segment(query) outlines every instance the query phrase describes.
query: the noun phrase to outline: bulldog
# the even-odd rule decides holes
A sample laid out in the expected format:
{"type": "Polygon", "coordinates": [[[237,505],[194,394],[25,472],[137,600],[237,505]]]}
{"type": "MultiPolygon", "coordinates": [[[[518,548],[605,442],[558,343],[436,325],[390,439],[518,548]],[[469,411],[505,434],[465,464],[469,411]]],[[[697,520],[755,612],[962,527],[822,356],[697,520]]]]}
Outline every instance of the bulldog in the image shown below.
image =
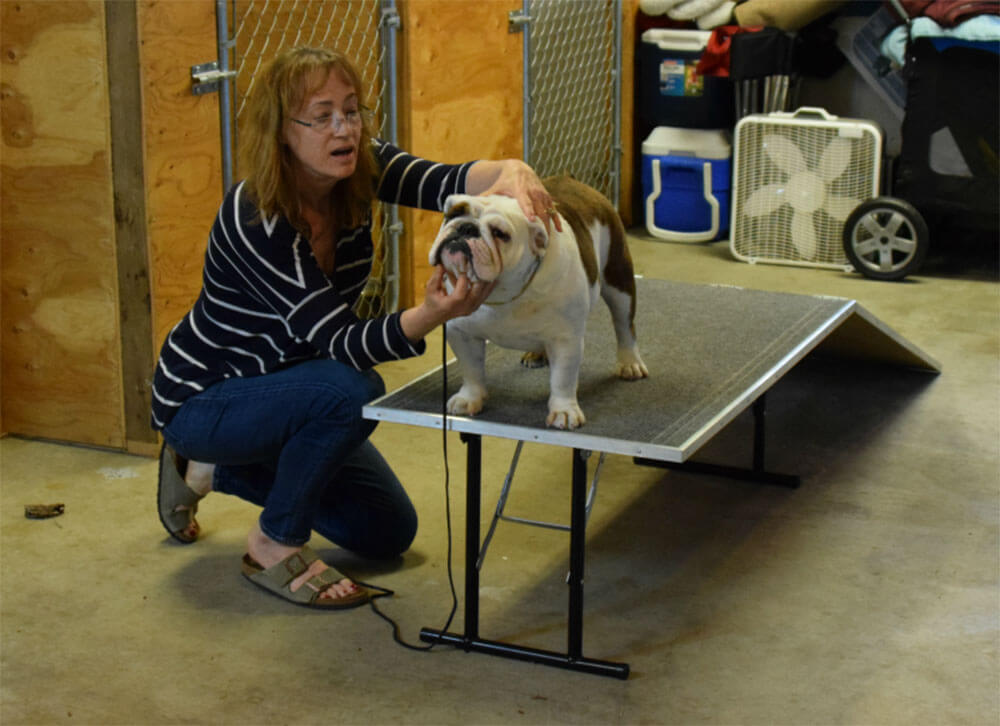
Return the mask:
{"type": "Polygon", "coordinates": [[[635,281],[623,225],[613,205],[596,190],[564,175],[543,181],[562,221],[562,231],[548,231],[542,222],[528,220],[513,197],[453,195],[446,200],[442,225],[428,256],[432,265],[442,264],[450,277],[497,283],[487,299],[474,313],[447,323],[447,339],[457,357],[463,378],[462,387],[447,401],[447,413],[473,416],[482,410],[486,399],[485,346],[487,340],[506,348],[525,351],[521,364],[531,367],[550,366],[547,426],[573,430],[587,421],[577,401],[578,377],[583,358],[586,322],[599,293],[610,309],[617,342],[617,376],[628,381],[649,376],[639,353],[633,324],[635,311],[635,281]]]}

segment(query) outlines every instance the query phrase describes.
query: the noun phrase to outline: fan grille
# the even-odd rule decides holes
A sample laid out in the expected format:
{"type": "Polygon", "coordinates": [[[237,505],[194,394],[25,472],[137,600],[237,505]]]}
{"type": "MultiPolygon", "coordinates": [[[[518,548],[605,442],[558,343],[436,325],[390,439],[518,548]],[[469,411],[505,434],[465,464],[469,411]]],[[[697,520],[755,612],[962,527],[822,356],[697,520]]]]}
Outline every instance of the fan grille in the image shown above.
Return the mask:
{"type": "Polygon", "coordinates": [[[731,247],[735,256],[746,261],[774,262],[823,267],[850,267],[843,250],[842,233],[845,214],[862,202],[877,195],[881,141],[877,128],[869,124],[849,121],[823,122],[783,119],[779,122],[762,115],[742,121],[735,142],[731,247]],[[824,153],[829,155],[830,143],[843,144],[849,141],[850,158],[842,172],[824,180],[824,153]],[[815,245],[803,245],[801,239],[792,239],[795,215],[809,215],[815,235],[815,245]],[[760,194],[777,193],[773,211],[762,213],[746,204],[753,193],[772,184],[760,194]],[[815,190],[806,207],[820,206],[807,212],[789,202],[780,202],[800,190],[803,185],[815,190]],[[774,136],[786,138],[791,144],[774,144],[774,136]],[[804,162],[805,174],[796,175],[793,171],[802,168],[804,162]]]}

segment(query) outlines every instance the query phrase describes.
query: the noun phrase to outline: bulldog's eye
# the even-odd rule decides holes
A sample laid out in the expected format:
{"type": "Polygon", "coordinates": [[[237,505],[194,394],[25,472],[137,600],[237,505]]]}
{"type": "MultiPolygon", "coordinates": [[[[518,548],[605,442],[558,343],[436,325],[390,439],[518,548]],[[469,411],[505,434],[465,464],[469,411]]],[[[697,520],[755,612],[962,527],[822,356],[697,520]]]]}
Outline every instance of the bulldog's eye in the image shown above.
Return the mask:
{"type": "Polygon", "coordinates": [[[491,226],[490,231],[493,238],[502,242],[510,242],[511,239],[510,234],[499,228],[491,226]]]}

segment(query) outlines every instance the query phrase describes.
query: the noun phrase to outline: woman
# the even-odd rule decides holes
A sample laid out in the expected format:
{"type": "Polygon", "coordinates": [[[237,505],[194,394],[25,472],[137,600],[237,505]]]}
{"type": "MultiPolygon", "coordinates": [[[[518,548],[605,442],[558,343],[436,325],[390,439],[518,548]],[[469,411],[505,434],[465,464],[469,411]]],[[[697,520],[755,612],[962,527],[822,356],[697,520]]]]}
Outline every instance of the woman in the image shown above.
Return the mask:
{"type": "Polygon", "coordinates": [[[373,138],[361,103],[364,89],[355,67],[342,55],[324,50],[302,48],[284,52],[267,66],[248,100],[248,120],[241,138],[241,160],[248,177],[228,192],[210,233],[200,297],[164,343],[153,381],[152,423],[164,436],[158,491],[159,517],[169,533],[183,543],[195,542],[200,530],[194,517],[199,500],[212,490],[233,494],[264,507],[259,519],[249,532],[242,570],[254,583],[292,602],[326,608],[353,607],[369,600],[369,593],[318,559],[307,545],[312,529],[341,546],[373,559],[395,557],[407,549],[416,533],[417,514],[397,478],[368,439],[375,424],[361,418],[362,406],[385,391],[373,365],[424,353],[424,336],[444,321],[473,312],[489,294],[490,286],[460,278],[449,295],[440,266],[433,271],[420,305],[371,320],[359,320],[352,311],[372,268],[371,213],[372,199],[437,210],[450,193],[501,193],[516,197],[528,216],[551,219],[553,203],[533,171],[520,161],[480,161],[457,165],[430,163],[373,138]]]}

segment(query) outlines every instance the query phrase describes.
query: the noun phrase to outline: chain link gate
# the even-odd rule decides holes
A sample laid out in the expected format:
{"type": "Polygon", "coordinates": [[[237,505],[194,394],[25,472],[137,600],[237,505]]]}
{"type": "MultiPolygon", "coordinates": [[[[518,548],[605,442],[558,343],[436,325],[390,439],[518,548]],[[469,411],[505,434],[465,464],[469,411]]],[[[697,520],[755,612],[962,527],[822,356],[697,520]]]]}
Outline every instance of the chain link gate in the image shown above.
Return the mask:
{"type": "Polygon", "coordinates": [[[524,159],[542,176],[567,173],[599,190],[617,206],[620,192],[621,140],[620,112],[621,100],[621,0],[523,0],[523,10],[509,13],[510,32],[524,31],[524,159]]]}
{"type": "MultiPolygon", "coordinates": [[[[396,143],[396,32],[399,22],[394,0],[216,0],[219,63],[192,68],[193,77],[202,83],[194,87],[194,93],[219,90],[224,186],[227,191],[238,172],[234,160],[245,104],[259,70],[279,52],[297,46],[323,47],[338,50],[352,59],[367,89],[368,98],[363,101],[372,109],[376,136],[396,143]]],[[[360,317],[374,317],[395,310],[399,294],[398,243],[401,227],[396,206],[376,202],[373,211],[372,237],[375,244],[373,267],[369,281],[355,307],[360,317]]]]}

